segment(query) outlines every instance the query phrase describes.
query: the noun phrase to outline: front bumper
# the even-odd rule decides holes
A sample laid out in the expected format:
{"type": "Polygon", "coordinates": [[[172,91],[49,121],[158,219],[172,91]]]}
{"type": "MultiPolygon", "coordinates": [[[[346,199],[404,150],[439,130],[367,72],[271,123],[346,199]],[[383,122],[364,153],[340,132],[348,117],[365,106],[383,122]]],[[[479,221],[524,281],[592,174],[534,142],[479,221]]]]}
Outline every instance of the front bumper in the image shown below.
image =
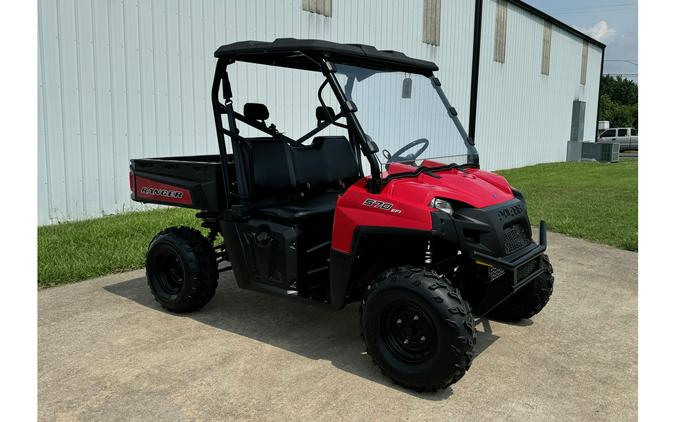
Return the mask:
{"type": "Polygon", "coordinates": [[[486,265],[498,268],[505,272],[503,279],[491,286],[482,299],[473,309],[475,315],[480,317],[486,314],[542,274],[546,269],[543,260],[543,255],[547,248],[546,223],[542,220],[539,225],[539,245],[533,242],[524,249],[505,257],[496,257],[477,251],[471,252],[471,257],[480,265],[486,265]]]}
{"type": "Polygon", "coordinates": [[[541,275],[547,268],[543,256],[547,248],[546,229],[545,222],[540,221],[539,244],[532,241],[532,233],[525,203],[521,195],[515,195],[514,199],[501,204],[483,208],[464,207],[455,209],[454,215],[450,216],[440,211],[432,213],[433,229],[435,235],[456,245],[463,256],[473,263],[488,267],[488,280],[477,279],[470,282],[481,283],[467,288],[468,296],[474,296],[473,313],[477,316],[483,316],[541,275]]]}
{"type": "Polygon", "coordinates": [[[525,274],[519,274],[519,270],[521,270],[532,261],[541,257],[547,248],[546,225],[542,219],[539,225],[539,243],[538,245],[533,242],[525,249],[509,256],[500,258],[491,256],[487,254],[477,251],[473,252],[473,258],[480,264],[485,264],[502,269],[505,271],[513,273],[513,287],[517,286],[521,284],[526,280],[536,278],[532,274],[540,275],[543,270],[542,266],[538,264],[538,269],[529,275],[525,274]]]}

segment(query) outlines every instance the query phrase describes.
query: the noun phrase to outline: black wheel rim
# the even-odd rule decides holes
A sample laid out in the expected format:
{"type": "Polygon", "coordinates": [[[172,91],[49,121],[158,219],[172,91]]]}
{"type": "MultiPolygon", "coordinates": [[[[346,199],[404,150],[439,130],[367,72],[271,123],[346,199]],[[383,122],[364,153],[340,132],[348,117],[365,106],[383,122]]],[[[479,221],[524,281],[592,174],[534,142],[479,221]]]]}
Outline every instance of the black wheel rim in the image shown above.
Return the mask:
{"type": "Polygon", "coordinates": [[[182,289],[184,281],[184,273],[182,264],[178,255],[174,252],[170,250],[164,250],[157,258],[156,271],[159,287],[168,295],[177,295],[182,289]]]}
{"type": "Polygon", "coordinates": [[[399,359],[408,363],[420,363],[425,361],[430,357],[436,342],[436,333],[434,325],[428,314],[417,304],[410,302],[400,302],[388,306],[383,315],[382,322],[382,330],[384,342],[388,349],[399,359]]]}

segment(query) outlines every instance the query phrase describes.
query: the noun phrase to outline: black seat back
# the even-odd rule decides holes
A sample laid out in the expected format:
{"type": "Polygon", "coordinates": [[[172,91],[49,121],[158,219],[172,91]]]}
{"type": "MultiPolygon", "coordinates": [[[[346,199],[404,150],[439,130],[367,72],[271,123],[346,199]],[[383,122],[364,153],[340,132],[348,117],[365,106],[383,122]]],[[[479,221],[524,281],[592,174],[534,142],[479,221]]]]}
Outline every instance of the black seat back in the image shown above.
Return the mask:
{"type": "Polygon", "coordinates": [[[358,166],[351,145],[344,136],[325,136],[315,138],[311,145],[301,146],[292,146],[281,140],[272,138],[258,138],[250,139],[251,151],[251,161],[254,184],[254,196],[265,192],[275,191],[278,195],[280,190],[290,191],[304,190],[328,186],[343,181],[349,181],[358,177],[358,166]]]}
{"type": "Polygon", "coordinates": [[[306,185],[311,188],[326,185],[358,177],[358,169],[356,160],[350,144],[344,136],[325,136],[314,138],[312,144],[300,147],[291,146],[290,150],[294,165],[296,181],[297,185],[306,185]]]}
{"type": "Polygon", "coordinates": [[[287,144],[279,139],[269,138],[254,138],[250,140],[250,157],[252,170],[254,189],[255,192],[266,191],[296,187],[295,174],[292,168],[293,164],[291,160],[290,152],[287,144]]]}

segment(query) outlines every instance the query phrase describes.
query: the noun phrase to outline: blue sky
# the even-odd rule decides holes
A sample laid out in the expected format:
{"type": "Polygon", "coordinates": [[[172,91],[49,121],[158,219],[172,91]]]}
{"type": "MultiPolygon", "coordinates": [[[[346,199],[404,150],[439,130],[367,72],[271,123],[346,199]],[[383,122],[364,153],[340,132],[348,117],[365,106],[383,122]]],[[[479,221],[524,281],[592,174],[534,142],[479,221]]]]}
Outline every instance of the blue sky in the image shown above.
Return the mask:
{"type": "MultiPolygon", "coordinates": [[[[611,74],[638,74],[638,50],[638,15],[637,0],[524,0],[529,4],[586,33],[606,44],[604,72],[611,74]]],[[[637,80],[637,76],[631,79],[637,80]]]]}

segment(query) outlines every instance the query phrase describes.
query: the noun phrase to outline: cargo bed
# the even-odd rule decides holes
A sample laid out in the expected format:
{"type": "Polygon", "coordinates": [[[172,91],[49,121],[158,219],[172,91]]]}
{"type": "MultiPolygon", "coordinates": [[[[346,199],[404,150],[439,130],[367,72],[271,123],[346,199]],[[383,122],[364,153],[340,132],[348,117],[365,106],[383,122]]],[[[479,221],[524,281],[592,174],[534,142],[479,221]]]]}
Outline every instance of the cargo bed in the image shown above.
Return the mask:
{"type": "MultiPolygon", "coordinates": [[[[147,203],[170,205],[209,211],[218,211],[226,208],[225,200],[220,155],[208,155],[183,156],[156,158],[132,159],[130,166],[130,178],[131,198],[136,201],[147,203]]],[[[228,168],[233,165],[228,160],[228,168]]]]}

